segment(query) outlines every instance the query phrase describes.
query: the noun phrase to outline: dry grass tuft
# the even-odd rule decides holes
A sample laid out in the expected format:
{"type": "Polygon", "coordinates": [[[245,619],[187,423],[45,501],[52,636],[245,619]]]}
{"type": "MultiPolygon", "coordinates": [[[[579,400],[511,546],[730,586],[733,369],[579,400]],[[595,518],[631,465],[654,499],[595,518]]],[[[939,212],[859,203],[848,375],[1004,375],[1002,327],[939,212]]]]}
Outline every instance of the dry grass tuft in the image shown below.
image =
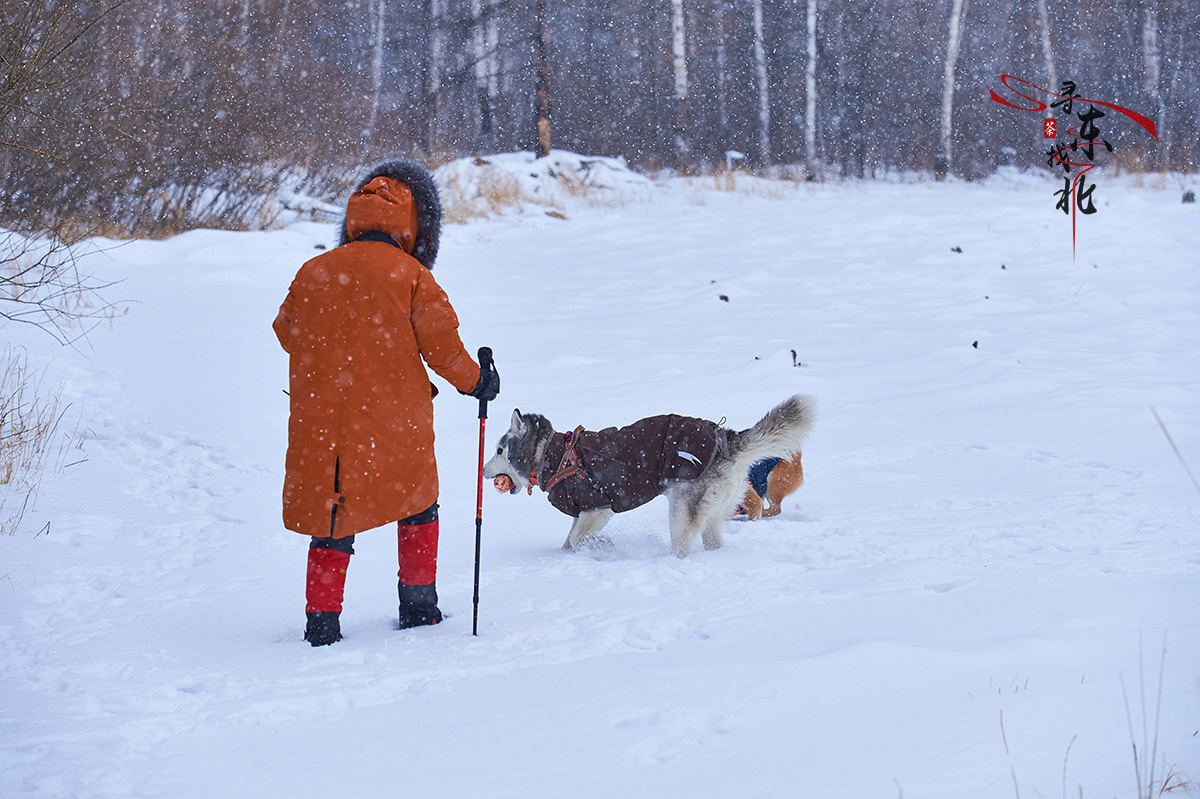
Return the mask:
{"type": "Polygon", "coordinates": [[[737,190],[737,171],[723,168],[720,168],[712,173],[716,191],[733,192],[737,190]]]}
{"type": "Polygon", "coordinates": [[[510,209],[518,208],[530,200],[513,174],[484,163],[474,174],[474,181],[459,176],[463,173],[452,173],[440,181],[440,193],[443,205],[444,220],[448,223],[464,223],[470,220],[494,216],[510,209]]]}
{"type": "Polygon", "coordinates": [[[48,388],[44,383],[44,375],[30,371],[26,354],[23,349],[8,349],[0,358],[0,534],[14,534],[29,511],[33,510],[42,480],[49,465],[54,473],[64,470],[68,454],[79,448],[75,435],[62,432],[62,425],[68,409],[62,402],[61,387],[48,388]]]}
{"type": "Polygon", "coordinates": [[[567,195],[575,199],[590,200],[595,200],[595,190],[579,177],[572,174],[556,174],[558,180],[560,189],[567,195]]]}
{"type": "MultiPolygon", "coordinates": [[[[792,178],[782,175],[773,175],[761,176],[740,168],[728,169],[721,167],[712,172],[712,188],[719,192],[732,193],[750,197],[759,197],[772,200],[778,200],[793,196],[801,184],[792,178]]],[[[706,187],[705,183],[697,181],[694,185],[706,187]]]]}

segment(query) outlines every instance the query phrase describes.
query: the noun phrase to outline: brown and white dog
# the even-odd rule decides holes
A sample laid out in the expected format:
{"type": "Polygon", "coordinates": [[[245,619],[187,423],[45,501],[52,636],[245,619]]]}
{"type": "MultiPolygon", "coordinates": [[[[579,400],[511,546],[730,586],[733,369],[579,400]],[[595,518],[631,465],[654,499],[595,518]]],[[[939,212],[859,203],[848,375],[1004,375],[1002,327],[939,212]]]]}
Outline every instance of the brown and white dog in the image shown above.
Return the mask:
{"type": "Polygon", "coordinates": [[[723,544],[722,526],[742,497],[751,465],[768,458],[790,459],[797,455],[813,421],[812,399],[798,394],[780,404],[749,429],[734,432],[707,420],[671,414],[646,418],[625,427],[590,432],[580,428],[568,433],[556,432],[547,418],[514,410],[510,428],[499,441],[495,455],[484,465],[484,476],[493,479],[498,490],[509,493],[541,487],[555,508],[575,518],[563,548],[572,548],[603,527],[615,513],[631,510],[665,493],[669,501],[669,526],[672,550],[679,558],[687,555],[697,534],[707,550],[723,544]]]}
{"type": "Polygon", "coordinates": [[[772,459],[754,464],[750,470],[750,484],[741,503],[739,515],[745,514],[750,520],[778,516],[782,509],[781,502],[801,487],[804,481],[804,474],[801,462],[801,452],[797,451],[792,457],[776,461],[772,459]],[[761,469],[763,475],[755,474],[761,469]]]}

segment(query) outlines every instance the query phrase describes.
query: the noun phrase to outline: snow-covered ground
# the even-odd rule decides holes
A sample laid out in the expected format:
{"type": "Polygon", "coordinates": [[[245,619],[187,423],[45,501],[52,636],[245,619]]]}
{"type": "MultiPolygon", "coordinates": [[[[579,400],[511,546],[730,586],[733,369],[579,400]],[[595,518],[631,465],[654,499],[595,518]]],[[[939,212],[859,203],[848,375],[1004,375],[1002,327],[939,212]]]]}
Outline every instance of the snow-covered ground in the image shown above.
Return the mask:
{"type": "Polygon", "coordinates": [[[272,233],[192,232],[167,241],[115,243],[85,262],[130,308],[72,351],[29,329],[4,328],[63,389],[87,434],[86,461],[48,483],[21,533],[0,540],[0,797],[854,797],[1140,797],[1154,756],[1154,795],[1200,774],[1200,496],[1154,418],[1153,406],[1195,471],[1200,465],[1200,206],[1180,204],[1180,191],[1101,179],[1072,261],[1068,220],[1054,209],[1054,184],[1033,178],[975,183],[768,186],[742,177],[738,192],[717,191],[711,178],[641,188],[629,204],[567,198],[558,219],[539,207],[447,228],[436,274],[458,308],[467,347],[493,346],[504,383],[487,431],[493,444],[514,407],[544,413],[560,428],[622,424],[653,413],[685,412],[745,427],[790,393],[814,394],[821,412],[803,459],[808,480],[776,520],[727,523],[725,549],[670,555],[663,499],[614,519],[595,546],[573,553],[559,549],[569,523],[541,497],[486,495],[479,637],[470,636],[478,403],[445,387],[437,402],[442,527],[439,587],[447,621],[438,627],[395,632],[395,535],[386,529],[360,535],[350,569],[341,643],[315,650],[302,641],[306,540],[282,529],[279,511],[287,409],[286,360],[269,327],[297,266],[336,238],[332,226],[303,223],[272,233]],[[1138,793],[1131,731],[1144,784],[1138,793]]]}

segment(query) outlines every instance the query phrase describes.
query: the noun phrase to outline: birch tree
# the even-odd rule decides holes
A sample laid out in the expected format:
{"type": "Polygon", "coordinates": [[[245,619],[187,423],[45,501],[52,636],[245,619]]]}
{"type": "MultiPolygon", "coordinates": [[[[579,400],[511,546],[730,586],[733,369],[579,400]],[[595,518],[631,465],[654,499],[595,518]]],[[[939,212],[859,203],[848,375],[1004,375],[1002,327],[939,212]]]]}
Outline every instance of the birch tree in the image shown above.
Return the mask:
{"type": "Polygon", "coordinates": [[[688,81],[685,20],[684,15],[683,0],[671,0],[672,8],[672,59],[674,79],[674,149],[679,166],[683,168],[687,162],[690,149],[686,132],[686,112],[688,89],[688,81]]]}
{"type": "Polygon", "coordinates": [[[375,128],[380,105],[382,84],[382,70],[385,14],[385,0],[375,0],[376,4],[374,19],[374,38],[372,50],[371,71],[372,91],[370,108],[366,132],[366,138],[369,142],[374,138],[375,128]]]}
{"type": "Polygon", "coordinates": [[[438,121],[440,114],[440,97],[446,58],[445,26],[444,22],[447,0],[429,0],[429,66],[428,70],[429,80],[428,94],[429,100],[426,110],[426,121],[427,129],[426,150],[431,153],[439,146],[438,121]]]}
{"type": "Polygon", "coordinates": [[[816,170],[816,111],[817,93],[816,80],[817,40],[816,36],[817,18],[816,0],[807,0],[807,57],[805,82],[806,94],[805,117],[805,148],[806,170],[809,179],[814,179],[816,170]]]}
{"type": "Polygon", "coordinates": [[[727,149],[729,145],[728,140],[728,119],[727,92],[728,74],[725,25],[724,12],[726,0],[720,0],[715,4],[714,17],[714,25],[717,37],[716,50],[716,88],[719,132],[719,139],[721,147],[727,149]]]}
{"type": "Polygon", "coordinates": [[[551,82],[551,68],[549,46],[549,32],[546,11],[546,0],[536,0],[535,11],[535,39],[534,43],[536,80],[535,91],[535,109],[536,131],[538,146],[538,157],[548,156],[551,150],[550,96],[551,82]]]}
{"type": "MultiPolygon", "coordinates": [[[[1158,121],[1159,123],[1162,159],[1161,163],[1164,170],[1172,166],[1171,157],[1174,140],[1174,121],[1169,119],[1167,115],[1167,107],[1164,96],[1163,113],[1158,121]]],[[[1174,103],[1178,102],[1181,71],[1184,60],[1184,42],[1183,33],[1179,32],[1175,38],[1174,57],[1168,60],[1173,64],[1172,77],[1165,94],[1169,95],[1174,103]]]]}
{"type": "MultiPolygon", "coordinates": [[[[1156,119],[1161,122],[1165,119],[1166,111],[1164,96],[1160,89],[1162,60],[1158,37],[1158,15],[1151,1],[1145,9],[1142,31],[1142,49],[1144,68],[1144,91],[1156,109],[1156,119]]],[[[1160,159],[1160,165],[1166,162],[1160,159]]]]}
{"type": "Polygon", "coordinates": [[[1058,91],[1058,79],[1051,36],[1048,10],[1046,0],[1038,0],[1038,8],[1040,35],[1043,57],[1045,63],[1047,76],[1049,84],[1046,88],[1052,91],[1058,91]]]}
{"type": "Polygon", "coordinates": [[[770,101],[762,9],[762,0],[753,0],[753,19],[754,57],[758,91],[758,116],[759,160],[763,166],[769,165],[771,161],[770,118],[770,101]]]}
{"type": "Polygon", "coordinates": [[[250,0],[242,0],[239,18],[239,27],[240,31],[239,42],[239,47],[244,50],[248,46],[250,39],[250,27],[251,15],[250,0]]]}
{"type": "Polygon", "coordinates": [[[474,66],[476,91],[479,99],[479,143],[483,152],[495,149],[495,127],[494,114],[495,100],[498,90],[498,33],[496,21],[497,0],[487,0],[485,9],[484,0],[470,0],[473,24],[474,66]]]}
{"type": "Polygon", "coordinates": [[[963,26],[968,0],[953,0],[950,15],[948,44],[944,66],[944,75],[941,111],[940,151],[935,160],[935,176],[940,180],[945,178],[953,167],[952,138],[952,117],[955,69],[960,47],[963,26]]]}

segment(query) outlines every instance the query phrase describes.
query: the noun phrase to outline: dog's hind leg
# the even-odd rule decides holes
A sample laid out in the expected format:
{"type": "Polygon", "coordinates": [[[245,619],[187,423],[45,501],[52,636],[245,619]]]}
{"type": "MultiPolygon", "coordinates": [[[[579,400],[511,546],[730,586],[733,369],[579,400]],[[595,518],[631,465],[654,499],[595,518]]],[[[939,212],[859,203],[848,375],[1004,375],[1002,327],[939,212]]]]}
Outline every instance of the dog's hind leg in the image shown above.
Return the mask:
{"type": "Polygon", "coordinates": [[[702,542],[706,550],[712,550],[721,548],[724,544],[723,537],[723,521],[722,514],[708,513],[705,519],[701,531],[702,542]]]}
{"type": "Polygon", "coordinates": [[[782,509],[782,501],[797,490],[804,483],[804,474],[801,459],[801,453],[797,452],[790,460],[781,461],[772,472],[770,476],[767,498],[770,504],[768,509],[763,512],[763,517],[773,517],[779,515],[782,509]]]}
{"type": "Polygon", "coordinates": [[[667,492],[669,503],[669,529],[673,554],[681,558],[686,557],[690,550],[692,542],[700,531],[704,517],[701,505],[703,498],[703,491],[695,481],[671,486],[667,492]]]}
{"type": "Polygon", "coordinates": [[[568,549],[574,548],[589,536],[603,528],[615,513],[609,508],[600,508],[582,512],[573,522],[563,548],[568,549]]]}
{"type": "Polygon", "coordinates": [[[758,520],[764,515],[764,507],[763,500],[752,487],[747,489],[741,503],[741,506],[749,520],[758,520]]]}
{"type": "MultiPolygon", "coordinates": [[[[703,478],[693,484],[700,492],[695,504],[696,525],[700,533],[706,551],[723,547],[723,525],[740,498],[746,498],[741,493],[745,484],[743,479],[726,469],[714,467],[714,472],[708,479],[703,478]]],[[[754,494],[753,488],[748,493],[754,494]]]]}

